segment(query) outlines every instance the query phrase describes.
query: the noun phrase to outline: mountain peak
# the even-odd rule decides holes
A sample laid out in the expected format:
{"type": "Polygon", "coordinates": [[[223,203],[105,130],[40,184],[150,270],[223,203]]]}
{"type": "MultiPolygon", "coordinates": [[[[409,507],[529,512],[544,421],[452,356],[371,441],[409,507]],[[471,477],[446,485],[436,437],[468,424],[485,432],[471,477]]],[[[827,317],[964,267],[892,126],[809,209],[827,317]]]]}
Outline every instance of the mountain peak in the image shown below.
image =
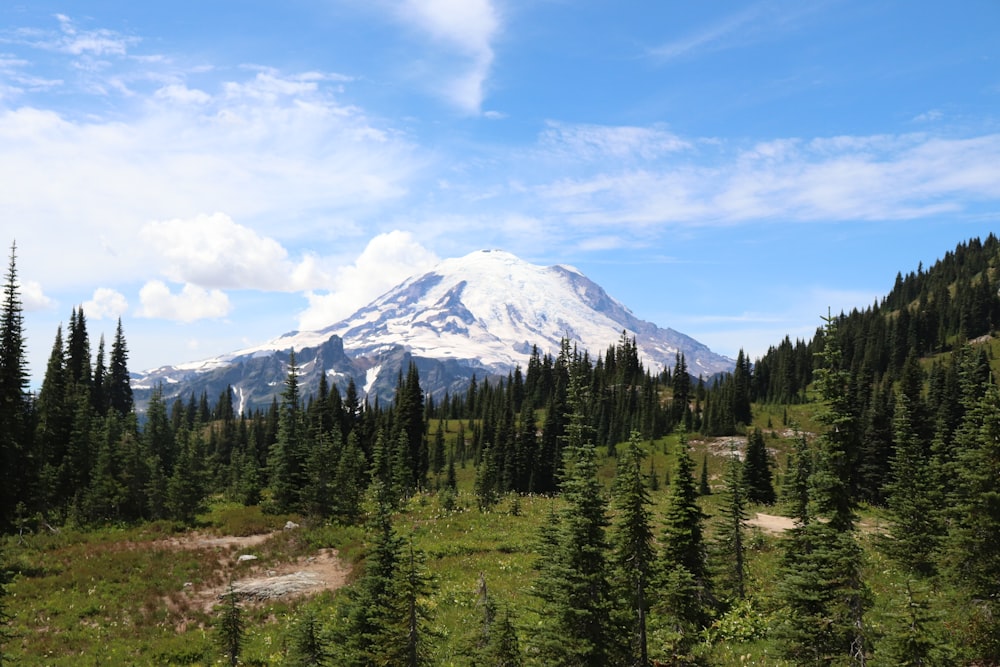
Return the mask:
{"type": "Polygon", "coordinates": [[[304,391],[309,392],[322,373],[343,390],[350,379],[366,393],[392,392],[398,374],[409,362],[417,362],[425,392],[461,391],[473,374],[504,376],[518,366],[526,368],[533,349],[554,356],[559,353],[563,339],[596,357],[618,342],[623,334],[635,339],[641,360],[652,373],[673,366],[678,353],[684,354],[689,373],[706,376],[733,369],[734,362],[685,335],[636,318],[631,311],[575,268],[566,265],[540,266],[523,260],[508,251],[492,249],[444,260],[428,272],[409,278],[342,321],[318,331],[291,332],[263,344],[206,361],[163,368],[137,375],[134,385],[148,391],[159,382],[170,386],[175,396],[202,388],[213,394],[230,385],[239,397],[241,407],[266,405],[277,395],[287,371],[288,351],[294,349],[304,391]]]}
{"type": "Polygon", "coordinates": [[[347,349],[370,352],[390,344],[401,344],[417,356],[477,359],[485,368],[508,368],[525,364],[534,345],[543,353],[557,354],[563,337],[596,355],[616,342],[623,331],[636,338],[640,351],[653,369],[672,366],[677,351],[685,351],[690,369],[710,374],[731,368],[733,362],[712,353],[693,339],[636,318],[629,310],[575,268],[566,265],[542,266],[530,263],[504,250],[480,250],[461,257],[444,260],[427,273],[412,277],[350,317],[323,331],[343,337],[347,349]]]}

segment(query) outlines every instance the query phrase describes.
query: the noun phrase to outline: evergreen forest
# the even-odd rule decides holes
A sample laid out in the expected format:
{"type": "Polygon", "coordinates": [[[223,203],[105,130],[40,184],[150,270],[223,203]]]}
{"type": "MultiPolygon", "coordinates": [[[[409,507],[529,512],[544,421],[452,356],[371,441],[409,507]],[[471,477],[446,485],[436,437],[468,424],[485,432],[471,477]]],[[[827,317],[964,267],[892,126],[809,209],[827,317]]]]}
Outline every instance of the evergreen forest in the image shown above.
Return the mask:
{"type": "Polygon", "coordinates": [[[81,306],[57,329],[39,390],[30,390],[15,244],[9,252],[0,317],[0,665],[160,664],[164,665],[551,666],[778,665],[1000,665],[1000,336],[1000,240],[992,235],[960,244],[930,267],[900,275],[884,299],[848,313],[819,313],[811,340],[781,340],[755,361],[740,351],[733,372],[714,378],[692,377],[681,353],[671,369],[648,369],[627,333],[606,350],[582,350],[566,339],[555,356],[533,350],[527,365],[500,379],[474,379],[464,392],[434,399],[423,391],[415,365],[400,372],[392,402],[369,401],[351,382],[343,390],[322,380],[316,394],[302,394],[293,349],[283,391],[267,410],[237,413],[232,390],[168,401],[158,389],[141,415],[133,403],[124,325],[96,340],[81,306]]]}

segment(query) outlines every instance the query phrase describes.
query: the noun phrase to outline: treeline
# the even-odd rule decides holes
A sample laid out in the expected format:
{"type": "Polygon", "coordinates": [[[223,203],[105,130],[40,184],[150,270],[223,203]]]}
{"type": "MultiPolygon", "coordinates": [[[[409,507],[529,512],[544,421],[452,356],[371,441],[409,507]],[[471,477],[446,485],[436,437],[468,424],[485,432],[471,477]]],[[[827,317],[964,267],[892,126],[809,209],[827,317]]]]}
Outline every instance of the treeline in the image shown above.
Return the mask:
{"type": "Polygon", "coordinates": [[[302,396],[293,352],[284,390],[268,409],[236,414],[231,387],[216,397],[191,395],[167,405],[161,388],[155,388],[141,421],[135,412],[129,383],[127,345],[120,320],[107,357],[103,335],[94,355],[83,307],[73,308],[66,335],[58,328],[38,395],[28,392],[15,252],[12,246],[2,317],[2,436],[3,482],[0,527],[7,530],[30,523],[90,523],[168,519],[190,523],[210,494],[223,494],[249,505],[265,501],[269,510],[354,520],[361,497],[375,475],[382,475],[391,493],[401,498],[426,488],[452,465],[476,464],[482,498],[512,492],[557,493],[566,423],[568,381],[573,374],[588,387],[585,412],[596,442],[612,448],[636,431],[645,439],[659,438],[679,423],[692,427],[691,384],[682,355],[673,373],[653,374],[642,367],[635,341],[625,335],[595,360],[564,341],[557,356],[532,351],[525,374],[518,368],[503,381],[473,381],[462,395],[446,396],[437,404],[423,393],[415,365],[399,376],[394,400],[390,405],[370,404],[350,382],[343,394],[323,377],[316,395],[302,396]],[[461,422],[456,444],[445,456],[443,419],[461,422]],[[675,401],[664,401],[664,383],[672,384],[675,401]],[[439,424],[432,439],[429,426],[439,424]]]}
{"type": "MultiPolygon", "coordinates": [[[[873,421],[881,419],[878,406],[886,397],[873,393],[873,388],[899,383],[907,372],[908,360],[959,349],[967,342],[990,333],[1000,321],[1000,278],[997,271],[1000,266],[1000,241],[991,233],[984,242],[977,238],[958,245],[926,271],[921,264],[915,272],[897,273],[894,285],[888,295],[865,309],[854,309],[836,316],[843,354],[856,396],[852,397],[862,411],[870,410],[873,421]]],[[[823,351],[824,331],[819,329],[810,340],[792,342],[788,336],[752,363],[741,353],[733,373],[715,380],[708,389],[707,400],[712,409],[705,409],[702,419],[705,433],[721,435],[734,433],[748,424],[746,406],[752,403],[791,404],[807,402],[807,389],[813,381],[817,358],[823,351]]],[[[931,383],[945,380],[933,376],[931,383]]],[[[934,369],[935,376],[945,370],[934,369]]]]}

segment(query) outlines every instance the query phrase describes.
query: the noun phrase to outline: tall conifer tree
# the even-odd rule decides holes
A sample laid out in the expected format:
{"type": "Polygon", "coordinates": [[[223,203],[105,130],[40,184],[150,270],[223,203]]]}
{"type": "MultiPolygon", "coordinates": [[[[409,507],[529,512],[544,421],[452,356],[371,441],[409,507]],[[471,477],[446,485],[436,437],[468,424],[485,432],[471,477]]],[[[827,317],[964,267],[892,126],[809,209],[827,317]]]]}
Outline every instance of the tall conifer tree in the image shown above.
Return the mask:
{"type": "Polygon", "coordinates": [[[29,463],[27,443],[30,424],[28,393],[28,376],[23,328],[23,313],[16,267],[16,243],[12,243],[9,262],[3,289],[3,301],[0,307],[0,528],[8,527],[14,522],[16,505],[27,497],[26,484],[33,472],[29,463]]]}
{"type": "Polygon", "coordinates": [[[586,432],[582,379],[575,373],[570,376],[569,402],[572,407],[566,430],[562,492],[565,505],[554,526],[548,526],[546,532],[552,533],[543,550],[535,593],[542,603],[542,626],[536,636],[537,649],[547,665],[598,667],[612,663],[617,650],[610,622],[611,601],[606,554],[608,547],[605,532],[608,521],[597,470],[595,449],[586,432]]]}
{"type": "Polygon", "coordinates": [[[628,649],[628,664],[643,667],[649,664],[647,629],[647,619],[649,604],[649,591],[655,560],[651,507],[652,501],[641,469],[643,454],[639,446],[639,434],[633,430],[626,452],[619,456],[614,489],[614,503],[618,516],[612,536],[613,552],[613,580],[617,599],[623,601],[617,605],[625,617],[630,633],[628,649]]]}

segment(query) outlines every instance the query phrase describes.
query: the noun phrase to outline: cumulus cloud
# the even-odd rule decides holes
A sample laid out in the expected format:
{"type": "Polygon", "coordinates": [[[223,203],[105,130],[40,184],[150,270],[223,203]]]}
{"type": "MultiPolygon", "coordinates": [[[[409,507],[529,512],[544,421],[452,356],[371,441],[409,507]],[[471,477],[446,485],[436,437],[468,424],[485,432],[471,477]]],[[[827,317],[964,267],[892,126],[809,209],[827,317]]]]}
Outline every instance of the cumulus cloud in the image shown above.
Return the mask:
{"type": "MultiPolygon", "coordinates": [[[[401,198],[426,158],[416,156],[410,143],[392,128],[371,123],[359,109],[337,103],[323,78],[254,73],[248,80],[237,81],[239,93],[216,89],[211,93],[173,83],[147,96],[138,116],[122,121],[119,117],[78,119],[57,112],[25,106],[0,110],[0,177],[7,186],[0,189],[0,206],[14,226],[11,231],[28,246],[46,247],[65,261],[41,268],[37,275],[53,288],[83,273],[106,285],[122,279],[148,278],[146,243],[136,232],[137,223],[152,220],[190,220],[211,211],[224,211],[234,219],[266,224],[281,220],[286,231],[302,238],[311,228],[333,219],[350,221],[371,206],[401,198]],[[115,252],[107,254],[101,239],[111,239],[115,252]]],[[[177,270],[195,271],[177,259],[177,270]]],[[[260,281],[275,282],[270,271],[260,281]]],[[[296,287],[308,288],[307,279],[296,287]]]]}
{"type": "Polygon", "coordinates": [[[329,284],[329,277],[319,265],[315,257],[307,256],[297,265],[289,259],[287,250],[275,239],[261,235],[249,228],[238,224],[222,212],[209,215],[199,215],[189,219],[179,219],[147,223],[140,235],[149,245],[151,252],[158,254],[165,260],[164,273],[169,279],[206,288],[225,289],[257,289],[267,291],[297,291],[329,284]]]}
{"type": "Polygon", "coordinates": [[[137,313],[139,317],[164,319],[185,322],[191,322],[201,319],[221,318],[229,314],[232,308],[227,295],[219,289],[208,290],[192,284],[185,284],[179,293],[172,293],[164,281],[154,280],[145,284],[140,291],[141,307],[137,313]]]}
{"type": "Polygon", "coordinates": [[[50,310],[56,306],[56,302],[45,294],[40,283],[33,281],[23,281],[18,284],[20,297],[23,309],[28,312],[46,310],[50,310]]]}
{"type": "Polygon", "coordinates": [[[308,292],[309,307],[299,316],[299,329],[308,331],[324,328],[346,317],[412,275],[430,269],[439,261],[436,255],[417,242],[411,233],[397,230],[373,237],[364,250],[353,263],[339,269],[333,282],[333,288],[324,293],[308,292]]]}
{"type": "Polygon", "coordinates": [[[116,319],[122,316],[128,309],[128,302],[124,295],[114,289],[101,287],[95,290],[92,298],[82,304],[83,309],[87,316],[94,319],[116,319]]]}
{"type": "Polygon", "coordinates": [[[453,103],[467,113],[479,113],[485,94],[485,83],[489,75],[494,59],[492,43],[499,31],[501,24],[498,11],[490,0],[405,0],[398,8],[398,17],[404,22],[427,34],[436,42],[458,55],[462,61],[461,72],[447,76],[441,92],[453,103]]]}

